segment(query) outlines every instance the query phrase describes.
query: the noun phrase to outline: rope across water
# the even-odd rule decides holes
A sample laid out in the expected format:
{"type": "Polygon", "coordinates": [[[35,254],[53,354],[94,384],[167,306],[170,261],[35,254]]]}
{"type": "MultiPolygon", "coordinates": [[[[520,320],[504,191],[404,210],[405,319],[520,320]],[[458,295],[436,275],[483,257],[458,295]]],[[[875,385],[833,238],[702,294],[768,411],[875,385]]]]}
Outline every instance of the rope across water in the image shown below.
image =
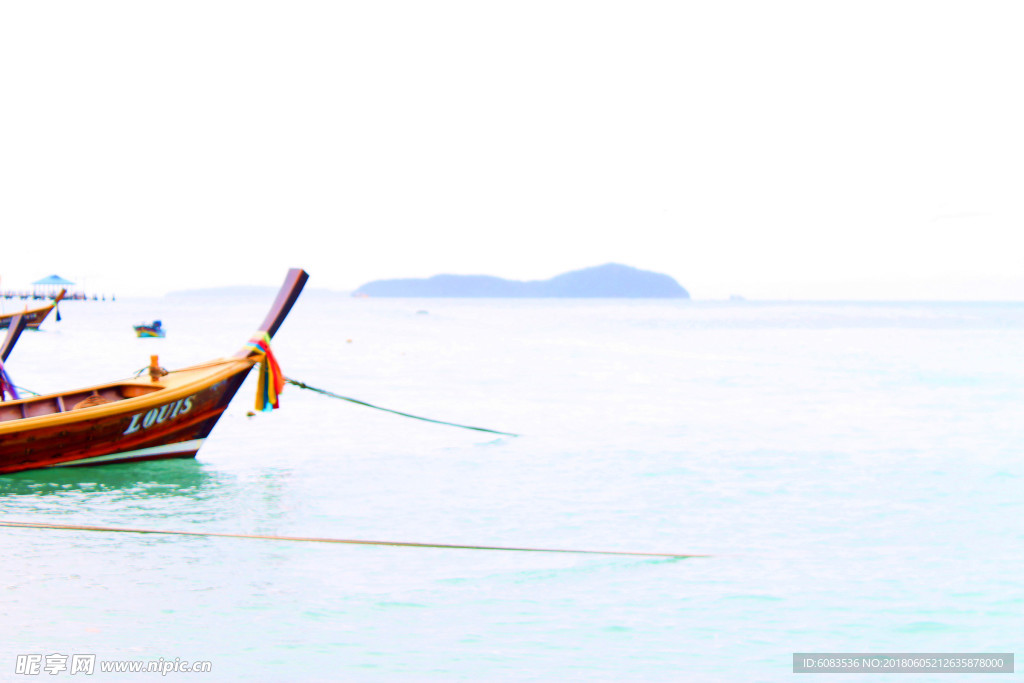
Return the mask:
{"type": "Polygon", "coordinates": [[[47,523],[4,521],[0,520],[0,527],[106,532],[231,538],[343,544],[450,549],[554,553],[589,554],[606,555],[672,558],[676,559],[710,557],[706,555],[641,552],[563,549],[444,544],[410,542],[365,540],[251,534],[166,530],[137,528],[47,523]]]}

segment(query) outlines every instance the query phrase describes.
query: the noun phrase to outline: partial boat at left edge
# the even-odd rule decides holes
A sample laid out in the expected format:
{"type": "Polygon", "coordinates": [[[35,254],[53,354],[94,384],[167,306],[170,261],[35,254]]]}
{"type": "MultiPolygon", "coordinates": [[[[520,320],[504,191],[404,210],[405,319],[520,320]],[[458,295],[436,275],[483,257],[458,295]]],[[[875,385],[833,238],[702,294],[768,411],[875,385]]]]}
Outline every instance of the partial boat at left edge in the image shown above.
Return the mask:
{"type": "Polygon", "coordinates": [[[223,358],[168,373],[160,368],[153,356],[148,379],[136,378],[60,393],[33,397],[0,403],[0,474],[41,468],[74,466],[168,458],[194,457],[252,368],[257,365],[276,365],[268,343],[295,303],[309,276],[302,269],[291,269],[288,274],[273,306],[252,340],[232,357],[223,358]]]}
{"type": "Polygon", "coordinates": [[[9,327],[11,322],[16,315],[20,315],[25,319],[27,327],[31,329],[38,329],[42,323],[57,306],[66,294],[66,289],[62,289],[53,300],[52,303],[45,306],[28,309],[14,313],[0,315],[0,329],[5,329],[9,327]]]}

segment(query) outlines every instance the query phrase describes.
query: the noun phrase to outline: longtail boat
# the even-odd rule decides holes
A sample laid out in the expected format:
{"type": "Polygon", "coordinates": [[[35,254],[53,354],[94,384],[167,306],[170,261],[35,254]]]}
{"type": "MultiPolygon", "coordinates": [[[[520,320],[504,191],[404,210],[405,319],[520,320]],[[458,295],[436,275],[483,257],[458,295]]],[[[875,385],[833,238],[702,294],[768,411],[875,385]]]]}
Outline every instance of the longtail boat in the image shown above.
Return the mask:
{"type": "Polygon", "coordinates": [[[43,468],[76,466],[170,458],[194,457],[252,368],[260,365],[256,407],[267,410],[277,406],[277,396],[285,382],[269,344],[297,299],[309,276],[301,269],[291,269],[269,313],[250,341],[232,356],[169,372],[159,367],[157,356],[150,356],[149,375],[71,391],[0,402],[0,474],[43,468]]]}
{"type": "Polygon", "coordinates": [[[138,338],[162,338],[166,336],[166,332],[162,326],[162,321],[156,320],[152,323],[134,325],[133,328],[138,338]]]}
{"type": "MultiPolygon", "coordinates": [[[[0,314],[0,329],[8,328],[16,315],[20,315],[25,319],[27,328],[38,329],[42,323],[66,295],[66,289],[61,289],[50,304],[40,307],[29,309],[27,307],[22,311],[16,313],[6,314],[0,314]]],[[[57,320],[59,320],[59,311],[57,320]]]]}

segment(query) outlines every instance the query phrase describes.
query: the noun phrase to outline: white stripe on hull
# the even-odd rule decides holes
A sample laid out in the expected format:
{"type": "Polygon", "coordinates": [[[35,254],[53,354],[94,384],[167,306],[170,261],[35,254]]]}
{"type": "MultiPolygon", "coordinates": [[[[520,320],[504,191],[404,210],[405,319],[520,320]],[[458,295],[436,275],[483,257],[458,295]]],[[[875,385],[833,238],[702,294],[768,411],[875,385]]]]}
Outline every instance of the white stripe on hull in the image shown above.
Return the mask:
{"type": "Polygon", "coordinates": [[[53,465],[50,467],[62,467],[111,462],[163,455],[170,456],[176,454],[191,454],[199,450],[205,439],[196,439],[176,443],[122,452],[76,460],[53,465]]]}

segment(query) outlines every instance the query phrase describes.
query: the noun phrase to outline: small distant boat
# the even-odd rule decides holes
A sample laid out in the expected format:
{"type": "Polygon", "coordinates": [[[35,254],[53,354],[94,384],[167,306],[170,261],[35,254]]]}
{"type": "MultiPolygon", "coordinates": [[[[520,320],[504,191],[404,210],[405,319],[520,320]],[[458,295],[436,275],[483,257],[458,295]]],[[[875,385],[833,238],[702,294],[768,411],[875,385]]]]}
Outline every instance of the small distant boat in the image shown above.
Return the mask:
{"type": "Polygon", "coordinates": [[[138,338],[161,338],[165,337],[165,330],[162,326],[162,321],[156,320],[149,324],[143,324],[132,326],[138,338]]]}
{"type": "MultiPolygon", "coordinates": [[[[4,329],[9,328],[12,321],[16,315],[21,315],[25,320],[26,327],[32,329],[38,329],[42,323],[52,311],[56,309],[58,304],[66,295],[66,289],[62,289],[56,296],[51,303],[45,306],[24,310],[16,313],[0,315],[0,329],[4,329]]],[[[60,322],[60,315],[58,310],[56,319],[60,322]]]]}
{"type": "Polygon", "coordinates": [[[232,356],[169,372],[159,367],[157,356],[150,356],[149,376],[112,382],[76,390],[0,402],[0,474],[33,469],[161,459],[194,457],[252,368],[260,365],[257,406],[264,410],[277,406],[277,395],[285,381],[270,349],[270,342],[300,294],[309,276],[301,269],[291,269],[268,315],[249,342],[232,356]]]}

